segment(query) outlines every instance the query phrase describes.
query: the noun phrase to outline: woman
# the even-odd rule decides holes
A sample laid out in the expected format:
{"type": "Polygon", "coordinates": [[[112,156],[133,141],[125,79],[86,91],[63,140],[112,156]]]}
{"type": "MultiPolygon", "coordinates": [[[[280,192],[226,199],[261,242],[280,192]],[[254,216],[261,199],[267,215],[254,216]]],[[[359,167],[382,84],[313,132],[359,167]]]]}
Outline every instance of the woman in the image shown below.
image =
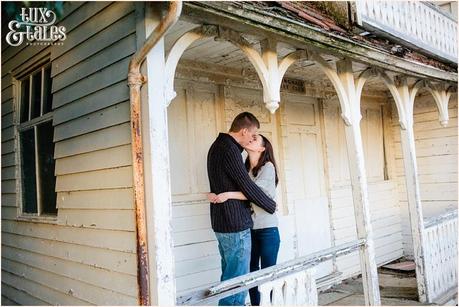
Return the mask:
{"type": "MultiPolygon", "coordinates": [[[[254,224],[253,228],[251,232],[252,245],[250,267],[250,272],[256,271],[260,269],[260,264],[262,269],[276,264],[280,243],[280,238],[278,228],[278,219],[276,213],[270,214],[257,206],[251,203],[252,209],[252,216],[254,224]]],[[[256,138],[253,142],[244,148],[248,154],[245,164],[251,178],[270,198],[275,199],[275,192],[278,181],[277,170],[272,146],[268,139],[260,134],[256,138]]],[[[222,203],[229,199],[247,200],[242,192],[228,191],[217,195],[211,192],[208,196],[210,202],[217,203],[222,203]]],[[[253,288],[249,290],[251,302],[251,306],[259,305],[260,301],[260,295],[257,288],[253,288]]]]}

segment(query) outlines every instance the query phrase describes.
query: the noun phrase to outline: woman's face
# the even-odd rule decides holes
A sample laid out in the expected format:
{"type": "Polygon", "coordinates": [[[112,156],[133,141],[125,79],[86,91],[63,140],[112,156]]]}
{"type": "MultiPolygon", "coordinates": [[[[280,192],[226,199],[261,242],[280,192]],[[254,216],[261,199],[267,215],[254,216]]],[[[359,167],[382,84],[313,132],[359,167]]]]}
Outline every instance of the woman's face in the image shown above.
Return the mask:
{"type": "Polygon", "coordinates": [[[263,152],[265,149],[266,148],[262,145],[263,141],[262,137],[260,135],[256,135],[253,141],[244,147],[244,149],[250,153],[251,152],[263,152]]]}

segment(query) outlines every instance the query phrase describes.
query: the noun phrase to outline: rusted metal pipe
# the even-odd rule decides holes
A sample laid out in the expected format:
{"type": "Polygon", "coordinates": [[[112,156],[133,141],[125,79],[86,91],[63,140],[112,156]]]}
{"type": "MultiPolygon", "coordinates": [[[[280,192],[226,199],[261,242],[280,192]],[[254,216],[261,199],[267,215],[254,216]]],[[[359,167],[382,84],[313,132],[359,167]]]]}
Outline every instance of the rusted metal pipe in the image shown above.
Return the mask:
{"type": "Polygon", "coordinates": [[[138,295],[139,305],[151,305],[150,292],[149,270],[147,236],[145,195],[144,184],[144,164],[143,147],[141,129],[141,112],[140,89],[142,85],[146,81],[146,77],[140,73],[140,67],[149,52],[164,35],[171,26],[176,23],[180,15],[182,6],[181,1],[171,1],[167,14],[149,36],[142,47],[136,52],[129,63],[128,84],[130,88],[131,124],[132,151],[133,163],[133,186],[134,202],[136,214],[137,250],[137,267],[138,295]]]}

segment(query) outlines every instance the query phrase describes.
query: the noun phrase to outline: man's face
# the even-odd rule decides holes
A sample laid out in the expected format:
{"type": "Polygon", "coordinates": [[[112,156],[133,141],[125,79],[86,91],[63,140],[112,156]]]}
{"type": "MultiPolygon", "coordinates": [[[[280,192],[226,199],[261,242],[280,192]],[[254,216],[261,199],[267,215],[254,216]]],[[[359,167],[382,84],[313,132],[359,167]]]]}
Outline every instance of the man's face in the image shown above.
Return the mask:
{"type": "Polygon", "coordinates": [[[242,129],[242,136],[241,140],[240,145],[244,147],[250,144],[251,144],[252,141],[255,141],[258,133],[258,128],[256,126],[249,128],[250,129],[246,128],[242,129]]]}

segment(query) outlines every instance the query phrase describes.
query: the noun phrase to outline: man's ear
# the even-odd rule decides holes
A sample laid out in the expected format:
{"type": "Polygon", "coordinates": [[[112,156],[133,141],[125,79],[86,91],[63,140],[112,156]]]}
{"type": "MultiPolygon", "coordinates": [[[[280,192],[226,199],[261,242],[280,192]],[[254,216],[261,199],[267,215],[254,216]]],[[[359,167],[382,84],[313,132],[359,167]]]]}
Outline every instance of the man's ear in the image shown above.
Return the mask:
{"type": "Polygon", "coordinates": [[[240,129],[242,130],[240,131],[242,136],[244,136],[248,133],[248,129],[246,128],[242,128],[244,129],[240,129]]]}

